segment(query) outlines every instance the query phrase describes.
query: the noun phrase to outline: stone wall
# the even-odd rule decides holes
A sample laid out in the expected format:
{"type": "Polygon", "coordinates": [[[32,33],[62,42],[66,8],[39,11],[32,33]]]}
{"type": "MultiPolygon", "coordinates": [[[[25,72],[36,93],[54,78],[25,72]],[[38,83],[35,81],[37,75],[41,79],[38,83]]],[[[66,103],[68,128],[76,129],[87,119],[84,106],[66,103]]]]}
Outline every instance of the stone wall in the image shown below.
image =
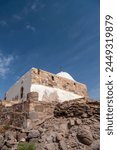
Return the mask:
{"type": "Polygon", "coordinates": [[[34,127],[37,123],[40,124],[47,119],[53,116],[53,112],[56,104],[56,102],[51,103],[43,102],[38,101],[38,93],[36,92],[29,92],[27,96],[27,101],[23,102],[19,101],[11,101],[3,100],[0,104],[0,125],[10,125],[23,128],[30,128],[34,127]]]}
{"type": "Polygon", "coordinates": [[[31,102],[27,101],[28,102],[24,102],[17,104],[11,105],[13,106],[6,107],[1,104],[0,105],[0,125],[11,126],[11,125],[16,127],[25,128],[33,128],[36,124],[40,124],[44,122],[47,119],[53,116],[53,112],[55,107],[55,104],[43,102],[35,101],[33,102],[32,100],[31,102]]]}
{"type": "MultiPolygon", "coordinates": [[[[13,106],[11,101],[11,105],[7,106],[4,105],[4,101],[3,104],[1,101],[0,108],[0,125],[4,125],[7,126],[5,125],[9,126],[10,125],[20,127],[24,127],[25,129],[26,125],[27,127],[26,120],[28,116],[29,110],[29,103],[27,102],[22,102],[15,104],[13,104],[13,106]]],[[[7,103],[6,101],[5,103],[7,103]]],[[[10,103],[9,101],[8,103],[10,103]]]]}
{"type": "Polygon", "coordinates": [[[99,103],[97,102],[92,102],[88,101],[88,103],[85,99],[81,99],[80,101],[77,99],[72,101],[72,100],[68,102],[68,101],[61,104],[62,103],[55,102],[57,101],[51,103],[40,101],[38,101],[38,93],[34,92],[32,92],[27,95],[27,101],[23,102],[19,101],[16,103],[12,101],[7,101],[5,100],[0,103],[0,125],[11,125],[17,127],[30,129],[35,127],[36,126],[41,124],[45,121],[55,116],[71,116],[69,117],[75,116],[79,117],[81,115],[85,115],[85,117],[93,116],[94,115],[99,114],[99,103]]]}
{"type": "Polygon", "coordinates": [[[71,80],[61,77],[58,76],[54,74],[41,70],[34,68],[32,70],[32,84],[39,84],[51,87],[58,88],[63,90],[70,91],[76,94],[86,97],[88,97],[87,88],[85,84],[82,84],[78,82],[75,82],[71,80]]]}
{"type": "Polygon", "coordinates": [[[31,70],[30,70],[26,73],[16,82],[15,83],[14,85],[10,87],[10,89],[6,92],[5,97],[5,99],[10,100],[17,100],[15,99],[19,100],[18,99],[26,100],[27,99],[27,95],[30,91],[31,83],[31,70]],[[22,93],[24,94],[21,94],[22,93]]]}
{"type": "Polygon", "coordinates": [[[53,114],[55,108],[56,102],[54,103],[50,103],[38,101],[39,102],[32,102],[29,104],[30,112],[29,110],[29,115],[27,121],[27,128],[32,128],[36,126],[37,124],[41,124],[42,123],[46,120],[54,116],[54,112],[53,114]]]}

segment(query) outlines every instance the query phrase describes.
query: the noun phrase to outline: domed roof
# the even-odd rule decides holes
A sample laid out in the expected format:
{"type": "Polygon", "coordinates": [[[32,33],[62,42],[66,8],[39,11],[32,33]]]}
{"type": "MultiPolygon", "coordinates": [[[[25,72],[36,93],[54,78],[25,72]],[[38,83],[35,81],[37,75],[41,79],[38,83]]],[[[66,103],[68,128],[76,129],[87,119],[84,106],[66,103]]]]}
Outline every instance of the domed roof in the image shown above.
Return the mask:
{"type": "Polygon", "coordinates": [[[70,80],[75,81],[71,75],[69,73],[61,71],[62,72],[60,72],[55,75],[66,78],[70,80]]]}

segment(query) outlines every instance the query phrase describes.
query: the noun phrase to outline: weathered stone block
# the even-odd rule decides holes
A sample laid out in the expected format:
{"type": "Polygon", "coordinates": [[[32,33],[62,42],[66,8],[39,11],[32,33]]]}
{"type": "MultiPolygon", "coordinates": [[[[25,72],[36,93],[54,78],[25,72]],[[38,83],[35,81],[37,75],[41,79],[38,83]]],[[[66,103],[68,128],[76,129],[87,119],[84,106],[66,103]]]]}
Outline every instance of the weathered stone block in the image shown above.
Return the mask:
{"type": "Polygon", "coordinates": [[[38,101],[38,96],[39,96],[37,92],[31,92],[27,94],[27,99],[29,102],[34,101],[38,101]]]}
{"type": "Polygon", "coordinates": [[[32,112],[29,112],[29,118],[32,120],[38,119],[38,113],[34,111],[30,111],[32,112]]]}
{"type": "Polygon", "coordinates": [[[44,109],[43,105],[36,105],[35,107],[34,105],[34,110],[37,112],[43,112],[44,110],[44,109]]]}

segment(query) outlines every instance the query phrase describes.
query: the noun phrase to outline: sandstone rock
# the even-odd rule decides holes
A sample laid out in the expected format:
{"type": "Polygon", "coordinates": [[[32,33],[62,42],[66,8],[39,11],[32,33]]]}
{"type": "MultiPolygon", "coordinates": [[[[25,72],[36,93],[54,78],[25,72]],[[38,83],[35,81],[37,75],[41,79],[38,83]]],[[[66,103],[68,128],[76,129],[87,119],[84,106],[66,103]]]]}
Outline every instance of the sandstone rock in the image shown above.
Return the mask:
{"type": "Polygon", "coordinates": [[[9,148],[5,145],[4,145],[1,150],[9,150],[9,148]]]}
{"type": "Polygon", "coordinates": [[[0,136],[0,148],[2,148],[4,144],[4,138],[1,134],[0,136]]]}
{"type": "Polygon", "coordinates": [[[68,124],[67,123],[63,123],[61,124],[60,125],[60,129],[64,134],[68,132],[68,124]]]}
{"type": "Polygon", "coordinates": [[[50,135],[52,138],[52,142],[56,142],[56,138],[57,134],[55,131],[53,132],[54,131],[50,131],[50,135]]]}
{"type": "Polygon", "coordinates": [[[11,148],[15,145],[17,144],[16,136],[16,132],[10,131],[6,131],[5,134],[5,139],[6,143],[5,141],[7,147],[10,148],[11,148]]]}
{"type": "Polygon", "coordinates": [[[29,141],[33,143],[38,143],[39,139],[37,138],[31,138],[29,141]]]}
{"type": "Polygon", "coordinates": [[[100,150],[100,141],[99,140],[95,140],[91,145],[91,150],[100,150]]]}
{"type": "Polygon", "coordinates": [[[6,131],[5,134],[5,140],[12,140],[16,139],[16,132],[8,131],[6,131]]]}
{"type": "Polygon", "coordinates": [[[78,129],[85,130],[89,131],[91,134],[90,126],[86,125],[81,125],[81,127],[80,125],[78,129]]]}
{"type": "Polygon", "coordinates": [[[21,141],[27,138],[27,137],[26,133],[19,133],[21,132],[17,133],[17,140],[20,141],[21,141]]]}
{"type": "Polygon", "coordinates": [[[50,133],[49,136],[46,137],[47,144],[48,143],[52,143],[56,141],[56,133],[51,131],[52,132],[48,132],[50,133]]]}
{"type": "Polygon", "coordinates": [[[100,132],[94,133],[95,132],[92,133],[94,140],[96,140],[100,139],[100,134],[97,134],[100,132]]]}
{"type": "Polygon", "coordinates": [[[58,142],[62,140],[64,136],[63,135],[62,133],[57,133],[56,139],[58,142]]]}
{"type": "Polygon", "coordinates": [[[34,138],[38,138],[40,135],[39,131],[37,130],[31,130],[29,133],[27,138],[29,139],[34,138]]]}
{"type": "Polygon", "coordinates": [[[47,144],[46,145],[46,149],[49,150],[56,150],[55,144],[53,143],[49,143],[47,144]]]}
{"type": "Polygon", "coordinates": [[[87,113],[83,113],[81,117],[83,118],[87,118],[88,116],[88,114],[87,113]]]}
{"type": "Polygon", "coordinates": [[[18,141],[21,142],[25,142],[27,140],[24,138],[22,138],[18,141]]]}
{"type": "Polygon", "coordinates": [[[75,123],[74,119],[70,119],[69,121],[69,125],[72,126],[76,125],[75,124],[75,123]]]}
{"type": "Polygon", "coordinates": [[[46,149],[47,150],[47,148],[46,148],[44,143],[35,143],[36,150],[45,150],[46,149]]]}
{"type": "Polygon", "coordinates": [[[18,144],[19,143],[13,140],[8,140],[7,142],[6,140],[6,145],[8,148],[12,148],[14,146],[18,144]]]}
{"type": "Polygon", "coordinates": [[[92,136],[91,131],[84,129],[78,129],[77,137],[79,141],[80,142],[86,145],[91,145],[93,141],[93,137],[92,136]]]}
{"type": "Polygon", "coordinates": [[[63,140],[62,139],[59,143],[59,146],[60,150],[67,150],[67,143],[63,140]]]}
{"type": "Polygon", "coordinates": [[[75,125],[80,125],[82,123],[81,119],[77,118],[75,120],[75,125]]]}
{"type": "Polygon", "coordinates": [[[72,148],[77,148],[78,142],[76,138],[77,137],[70,136],[69,139],[69,146],[72,148]]]}

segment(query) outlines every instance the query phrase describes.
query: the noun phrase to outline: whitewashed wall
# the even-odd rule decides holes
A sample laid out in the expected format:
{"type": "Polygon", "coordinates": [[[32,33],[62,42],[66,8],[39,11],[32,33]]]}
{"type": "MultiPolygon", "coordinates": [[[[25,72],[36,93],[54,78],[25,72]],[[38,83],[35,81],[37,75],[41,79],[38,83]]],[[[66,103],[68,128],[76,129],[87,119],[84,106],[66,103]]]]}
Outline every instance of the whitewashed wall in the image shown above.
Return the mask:
{"type": "Polygon", "coordinates": [[[11,100],[18,96],[19,100],[20,98],[21,92],[20,94],[21,90],[22,85],[24,88],[24,93],[23,91],[24,95],[23,98],[25,101],[27,97],[27,93],[31,92],[30,91],[31,85],[31,70],[29,71],[20,78],[7,92],[6,95],[6,99],[11,100]]]}
{"type": "Polygon", "coordinates": [[[31,87],[31,92],[38,92],[39,96],[38,100],[41,101],[48,101],[48,102],[52,101],[57,100],[61,102],[68,101],[73,99],[82,98],[83,96],[78,95],[68,91],[63,90],[56,88],[44,86],[45,85],[32,84],[31,87]]]}
{"type": "Polygon", "coordinates": [[[57,88],[50,87],[42,85],[36,84],[32,84],[31,81],[31,70],[33,69],[30,70],[25,74],[7,91],[6,95],[6,99],[10,100],[14,99],[18,96],[19,100],[20,99],[21,93],[21,87],[23,87],[24,88],[23,97],[22,99],[25,100],[27,99],[27,94],[30,92],[38,92],[39,96],[38,100],[41,101],[46,101],[50,102],[53,101],[57,101],[61,102],[68,101],[74,99],[80,98],[84,97],[76,94],[75,94],[72,92],[67,91],[57,88]]]}

